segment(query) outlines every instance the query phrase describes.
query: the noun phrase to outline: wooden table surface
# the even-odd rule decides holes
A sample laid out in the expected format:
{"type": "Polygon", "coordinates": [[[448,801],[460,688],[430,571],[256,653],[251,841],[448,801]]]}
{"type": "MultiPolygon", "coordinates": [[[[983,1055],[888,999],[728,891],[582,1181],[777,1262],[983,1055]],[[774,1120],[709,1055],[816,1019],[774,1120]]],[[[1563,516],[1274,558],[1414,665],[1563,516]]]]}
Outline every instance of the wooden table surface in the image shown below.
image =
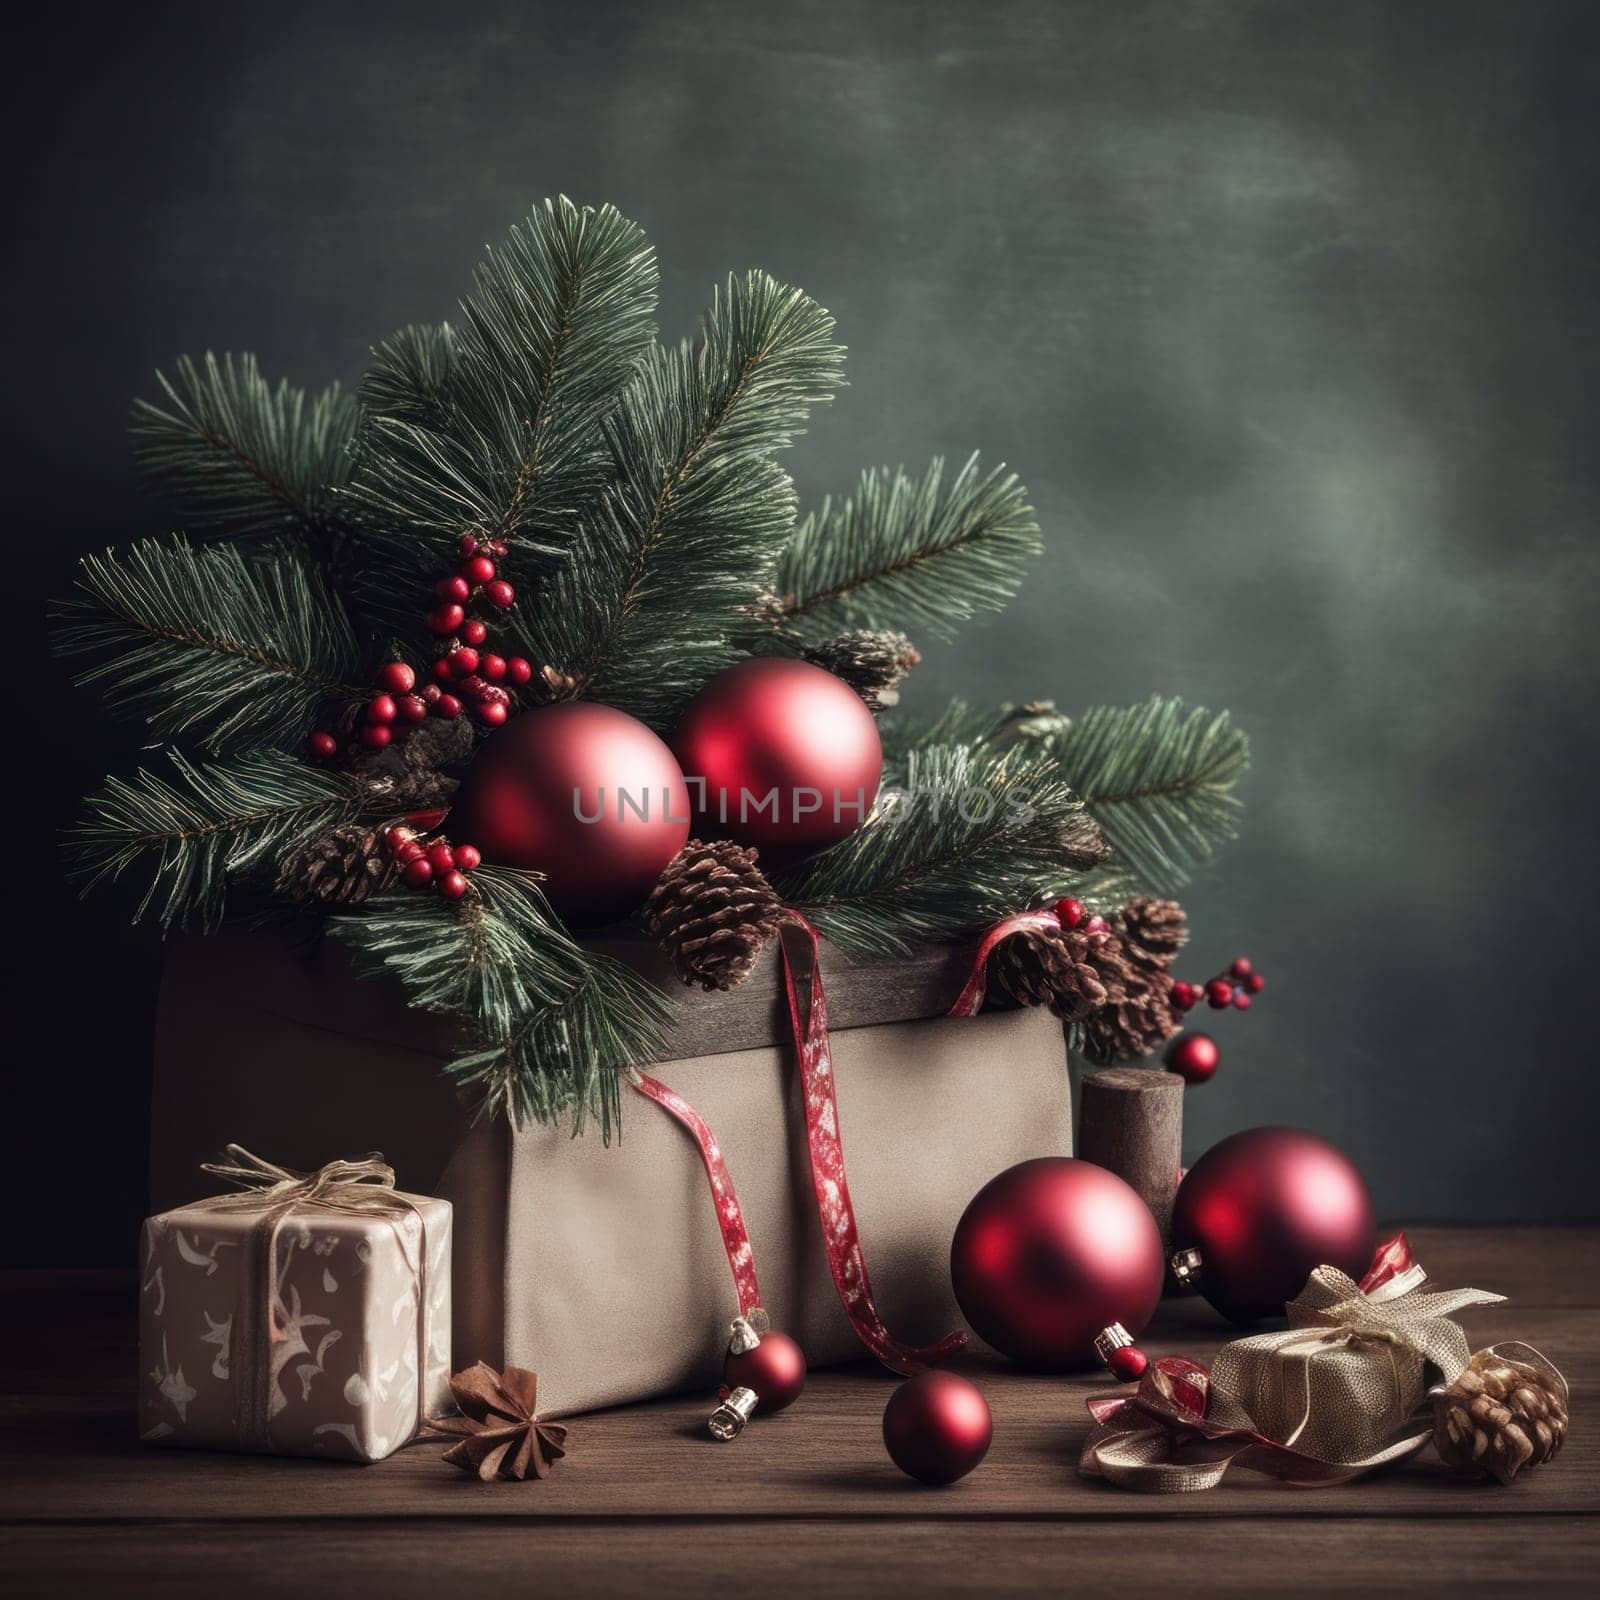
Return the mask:
{"type": "MultiPolygon", "coordinates": [[[[1104,1378],[1027,1376],[976,1358],[960,1364],[985,1389],[996,1423],[988,1461],[957,1486],[929,1491],[902,1477],[885,1456],[878,1430],[893,1379],[867,1365],[813,1373],[801,1402],[725,1446],[705,1437],[708,1397],[684,1397],[573,1419],[570,1454],[545,1483],[482,1485],[438,1461],[441,1444],[418,1444],[373,1467],[148,1448],[135,1441],[132,1396],[136,1359],[132,1276],[59,1272],[2,1274],[0,1585],[9,1594],[309,1595],[588,1594],[1007,1594],[1048,1590],[1085,1595],[1322,1594],[1600,1593],[1600,1452],[1595,1425],[1600,1229],[1414,1230],[1410,1238],[1435,1282],[1501,1291],[1509,1304],[1463,1315],[1471,1346],[1520,1337],[1564,1369],[1572,1388],[1573,1430],[1560,1457],[1506,1488],[1454,1479],[1429,1456],[1347,1486],[1304,1491],[1237,1470],[1211,1493],[1147,1497],[1077,1477],[1085,1395],[1113,1387],[1104,1378]]],[[[1228,1334],[1202,1301],[1169,1300],[1141,1343],[1150,1352],[1207,1360],[1228,1334]]]]}

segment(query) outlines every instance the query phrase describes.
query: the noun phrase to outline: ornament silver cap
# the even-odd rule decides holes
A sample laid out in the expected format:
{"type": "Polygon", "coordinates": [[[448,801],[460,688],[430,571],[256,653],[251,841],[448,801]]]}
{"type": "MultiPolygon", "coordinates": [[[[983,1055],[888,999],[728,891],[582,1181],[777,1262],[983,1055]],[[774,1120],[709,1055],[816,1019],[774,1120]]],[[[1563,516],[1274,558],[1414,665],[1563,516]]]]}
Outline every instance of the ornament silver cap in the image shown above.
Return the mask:
{"type": "Polygon", "coordinates": [[[758,1347],[761,1341],[761,1333],[750,1319],[741,1316],[734,1319],[730,1326],[728,1353],[736,1356],[745,1354],[758,1347]]]}
{"type": "Polygon", "coordinates": [[[1178,1283],[1186,1287],[1195,1287],[1200,1280],[1203,1266],[1202,1255],[1199,1249],[1191,1247],[1174,1253],[1169,1260],[1169,1269],[1178,1283]]]}
{"type": "Polygon", "coordinates": [[[1120,1322],[1113,1322],[1094,1337],[1093,1346],[1096,1354],[1102,1362],[1109,1363],[1111,1355],[1116,1349],[1131,1346],[1134,1341],[1125,1328],[1120,1322]]]}
{"type": "Polygon", "coordinates": [[[737,1437],[754,1413],[758,1402],[757,1394],[749,1388],[739,1387],[732,1390],[721,1402],[709,1419],[708,1428],[713,1437],[725,1442],[737,1437]]]}

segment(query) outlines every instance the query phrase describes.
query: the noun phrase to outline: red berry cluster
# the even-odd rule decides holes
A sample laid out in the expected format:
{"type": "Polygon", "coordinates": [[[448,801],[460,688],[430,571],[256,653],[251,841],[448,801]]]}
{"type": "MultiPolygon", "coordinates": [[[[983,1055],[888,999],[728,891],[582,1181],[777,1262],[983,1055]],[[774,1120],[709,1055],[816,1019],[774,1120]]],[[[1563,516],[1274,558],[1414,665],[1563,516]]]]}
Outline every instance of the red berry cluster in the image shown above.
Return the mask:
{"type": "Polygon", "coordinates": [[[495,558],[505,556],[505,545],[496,541],[481,541],[471,534],[462,535],[458,548],[459,563],[456,575],[439,580],[436,586],[437,604],[429,614],[429,626],[434,635],[442,638],[460,633],[469,645],[480,645],[488,632],[483,622],[467,619],[466,606],[478,596],[500,610],[507,610],[515,602],[515,589],[510,583],[496,576],[495,558]]]}
{"type": "Polygon", "coordinates": [[[1200,985],[1179,980],[1173,983],[1171,993],[1172,1004],[1178,1012],[1185,1013],[1192,1009],[1203,999],[1210,1008],[1217,1010],[1232,1008],[1242,1011],[1249,1010],[1255,997],[1265,986],[1265,978],[1255,971],[1251,960],[1242,956],[1237,958],[1221,973],[1200,985]]]}
{"type": "Polygon", "coordinates": [[[471,844],[453,845],[441,835],[425,843],[411,826],[400,824],[387,830],[385,842],[396,861],[401,864],[403,881],[410,887],[420,889],[431,887],[450,901],[459,900],[468,892],[467,874],[481,864],[481,852],[471,844]]]}
{"type": "Polygon", "coordinates": [[[471,644],[457,645],[433,663],[433,676],[438,682],[428,685],[424,695],[431,693],[433,714],[454,718],[470,706],[471,716],[482,725],[491,728],[503,725],[510,714],[511,698],[505,683],[517,688],[528,683],[533,675],[530,663],[522,657],[505,658],[490,652],[482,652],[471,644]]]}

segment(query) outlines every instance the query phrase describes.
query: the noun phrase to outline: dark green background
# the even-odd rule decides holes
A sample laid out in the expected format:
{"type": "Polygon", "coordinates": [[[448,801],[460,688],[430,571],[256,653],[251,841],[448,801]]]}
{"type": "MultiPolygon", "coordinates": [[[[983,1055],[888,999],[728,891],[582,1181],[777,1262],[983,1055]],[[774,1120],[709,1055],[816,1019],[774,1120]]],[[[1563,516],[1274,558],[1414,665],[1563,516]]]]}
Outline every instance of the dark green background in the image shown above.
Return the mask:
{"type": "Polygon", "coordinates": [[[1246,949],[1271,979],[1254,1014],[1222,1019],[1223,1070],[1190,1100],[1188,1154],[1241,1126],[1282,1120],[1322,1130],[1356,1156],[1387,1216],[1487,1220],[1591,1216],[1595,679],[1597,6],[1578,3],[974,3],[970,0],[743,3],[55,9],[43,33],[13,55],[23,187],[15,194],[6,421],[12,574],[22,594],[9,689],[15,966],[12,1178],[37,1180],[50,1146],[79,1150],[105,1187],[34,1231],[7,1221],[7,1253],[57,1262],[122,1258],[139,1211],[155,943],[67,900],[50,847],[79,790],[133,748],[42,656],[36,611],[79,550],[164,525],[137,489],[122,438],[127,403],[176,352],[245,347],[299,383],[357,378],[368,343],[400,323],[447,313],[479,250],[546,193],[617,202],[654,236],[664,273],[663,329],[688,331],[718,274],[756,264],[806,288],[837,314],[852,383],[791,459],[806,497],[848,486],[858,465],[982,450],[1013,463],[1031,487],[1050,546],[1010,611],[927,653],[913,699],[1056,697],[1066,708],[1169,691],[1235,712],[1256,740],[1246,835],[1189,895],[1201,970],[1246,949]]]}

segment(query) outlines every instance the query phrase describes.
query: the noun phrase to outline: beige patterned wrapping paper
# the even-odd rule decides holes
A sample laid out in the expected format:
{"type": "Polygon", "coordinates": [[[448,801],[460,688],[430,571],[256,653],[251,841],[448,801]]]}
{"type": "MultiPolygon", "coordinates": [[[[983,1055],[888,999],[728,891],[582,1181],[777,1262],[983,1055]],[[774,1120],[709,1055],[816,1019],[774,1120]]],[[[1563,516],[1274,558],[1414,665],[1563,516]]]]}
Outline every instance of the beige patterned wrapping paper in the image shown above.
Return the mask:
{"type": "Polygon", "coordinates": [[[240,1195],[199,1202],[146,1219],[141,1240],[140,1437],[147,1442],[370,1461],[380,1460],[414,1437],[421,1414],[443,1410],[449,1400],[452,1208],[447,1201],[390,1190],[392,1210],[334,1210],[318,1204],[289,1206],[273,1227],[261,1227],[265,1208],[240,1195]],[[274,1282],[273,1321],[266,1322],[259,1283],[274,1282]],[[251,1349],[270,1350],[269,1371],[249,1370],[251,1349]],[[263,1279],[261,1250],[271,1242],[275,1273],[263,1279]],[[259,1420],[252,1422],[253,1395],[263,1396],[259,1420]]]}

